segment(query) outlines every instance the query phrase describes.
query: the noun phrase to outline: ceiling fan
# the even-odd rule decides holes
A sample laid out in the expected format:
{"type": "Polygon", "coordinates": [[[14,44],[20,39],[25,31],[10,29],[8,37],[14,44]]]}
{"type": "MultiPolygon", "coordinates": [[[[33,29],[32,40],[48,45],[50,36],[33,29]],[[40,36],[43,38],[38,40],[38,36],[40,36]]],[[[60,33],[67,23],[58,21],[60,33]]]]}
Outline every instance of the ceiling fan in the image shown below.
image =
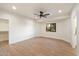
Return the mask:
{"type": "Polygon", "coordinates": [[[47,18],[47,16],[51,14],[47,13],[44,13],[43,11],[40,11],[39,14],[33,14],[39,16],[40,18],[45,17],[43,18],[47,18]]]}

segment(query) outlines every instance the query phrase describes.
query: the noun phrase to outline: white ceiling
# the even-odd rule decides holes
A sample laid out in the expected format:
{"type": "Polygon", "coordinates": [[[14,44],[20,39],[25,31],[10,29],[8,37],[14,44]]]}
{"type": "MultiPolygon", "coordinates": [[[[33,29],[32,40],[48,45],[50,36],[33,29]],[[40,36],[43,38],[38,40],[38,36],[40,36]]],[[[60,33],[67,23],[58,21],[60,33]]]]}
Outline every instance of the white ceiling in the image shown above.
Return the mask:
{"type": "Polygon", "coordinates": [[[32,18],[35,18],[35,15],[34,14],[39,12],[41,10],[45,12],[48,12],[52,14],[53,15],[51,15],[47,18],[51,18],[58,17],[63,15],[67,15],[65,16],[69,15],[70,11],[71,12],[74,5],[75,4],[69,3],[12,3],[14,4],[10,3],[0,3],[0,9],[4,10],[3,9],[5,10],[19,14],[32,18]],[[13,11],[12,6],[16,6],[16,10],[14,10],[13,11]],[[62,13],[58,13],[58,10],[62,10],[62,13]]]}

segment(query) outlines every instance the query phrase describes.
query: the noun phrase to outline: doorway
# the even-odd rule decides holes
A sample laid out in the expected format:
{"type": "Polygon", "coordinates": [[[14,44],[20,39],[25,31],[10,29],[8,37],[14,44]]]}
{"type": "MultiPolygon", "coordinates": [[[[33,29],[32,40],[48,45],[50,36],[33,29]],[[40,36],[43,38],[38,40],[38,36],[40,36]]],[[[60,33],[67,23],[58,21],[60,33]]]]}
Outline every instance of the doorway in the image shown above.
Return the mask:
{"type": "Polygon", "coordinates": [[[77,46],[77,19],[76,12],[71,20],[72,20],[72,44],[73,48],[76,48],[77,46]]]}
{"type": "Polygon", "coordinates": [[[7,19],[0,19],[0,47],[4,47],[9,45],[9,20],[7,19]]]}
{"type": "Polygon", "coordinates": [[[74,19],[74,36],[75,48],[77,48],[77,16],[75,16],[74,19]]]}

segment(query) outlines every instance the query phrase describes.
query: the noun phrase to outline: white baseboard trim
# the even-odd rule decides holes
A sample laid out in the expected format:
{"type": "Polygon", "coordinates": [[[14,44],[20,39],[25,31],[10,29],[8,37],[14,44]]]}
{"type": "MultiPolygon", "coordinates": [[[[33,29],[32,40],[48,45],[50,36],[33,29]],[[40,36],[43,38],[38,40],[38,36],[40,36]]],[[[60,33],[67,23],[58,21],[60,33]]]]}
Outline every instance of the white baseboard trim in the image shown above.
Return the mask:
{"type": "Polygon", "coordinates": [[[43,36],[36,36],[38,37],[42,37],[53,38],[60,40],[62,40],[68,43],[72,46],[72,43],[62,38],[55,37],[43,36]]]}
{"type": "Polygon", "coordinates": [[[61,38],[52,37],[44,36],[38,36],[34,35],[30,35],[28,36],[27,36],[23,38],[16,41],[12,41],[8,43],[10,44],[14,44],[18,42],[19,42],[30,39],[30,38],[37,37],[42,37],[53,38],[65,41],[68,42],[71,46],[73,45],[69,42],[61,38]]]}
{"type": "Polygon", "coordinates": [[[34,35],[31,35],[27,36],[23,38],[16,41],[9,41],[9,45],[14,44],[18,42],[19,42],[32,38],[36,36],[34,35]]]}

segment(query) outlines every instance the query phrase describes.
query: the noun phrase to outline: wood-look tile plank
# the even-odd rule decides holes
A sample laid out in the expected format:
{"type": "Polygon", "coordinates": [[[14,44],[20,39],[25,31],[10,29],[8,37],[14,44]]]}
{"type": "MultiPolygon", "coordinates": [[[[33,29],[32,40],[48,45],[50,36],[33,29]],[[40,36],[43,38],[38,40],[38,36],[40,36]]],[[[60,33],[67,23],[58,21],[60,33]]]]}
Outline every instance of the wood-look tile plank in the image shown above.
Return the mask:
{"type": "Polygon", "coordinates": [[[10,45],[11,46],[0,47],[0,55],[5,56],[71,56],[75,55],[75,51],[71,46],[70,44],[62,40],[53,39],[49,38],[41,37],[36,37],[34,38],[33,38],[20,42],[10,45]]]}

